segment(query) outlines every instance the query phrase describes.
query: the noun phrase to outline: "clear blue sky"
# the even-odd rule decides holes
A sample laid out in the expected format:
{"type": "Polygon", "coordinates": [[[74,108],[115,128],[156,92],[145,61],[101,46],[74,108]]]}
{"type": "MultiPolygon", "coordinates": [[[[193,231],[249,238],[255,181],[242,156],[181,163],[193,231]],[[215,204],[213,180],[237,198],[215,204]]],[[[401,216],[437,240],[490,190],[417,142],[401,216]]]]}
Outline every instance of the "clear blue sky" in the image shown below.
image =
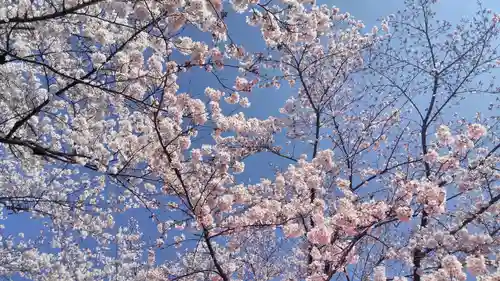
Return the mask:
{"type": "MultiPolygon", "coordinates": [[[[338,6],[342,11],[346,11],[358,19],[364,21],[368,30],[377,23],[376,19],[394,13],[403,6],[403,0],[350,0],[328,1],[322,0],[318,2],[338,6]]],[[[285,86],[279,90],[257,90],[249,96],[252,106],[244,111],[247,116],[264,118],[270,115],[276,115],[284,100],[294,92],[285,86]]],[[[228,17],[228,24],[232,38],[239,44],[243,45],[248,50],[259,50],[263,45],[258,27],[249,27],[243,22],[245,18],[230,11],[228,17]]],[[[441,0],[437,7],[438,17],[452,21],[456,21],[463,16],[470,15],[477,9],[476,0],[441,0]]],[[[252,182],[262,177],[272,177],[272,172],[266,166],[267,162],[286,164],[286,161],[278,159],[268,154],[262,154],[245,161],[248,168],[240,178],[245,179],[252,178],[252,182]]],[[[202,95],[206,86],[216,87],[217,83],[210,74],[197,71],[193,73],[181,74],[180,82],[181,90],[202,95]]],[[[11,233],[24,232],[36,235],[41,224],[27,220],[27,215],[16,215],[6,221],[6,232],[11,233]]],[[[147,235],[153,232],[152,237],[156,237],[156,230],[145,212],[134,212],[136,219],[145,221],[143,230],[147,235]]],[[[494,11],[500,12],[500,0],[484,0],[484,7],[490,8],[494,11]]],[[[471,112],[476,111],[478,104],[471,103],[471,112]]],[[[230,86],[234,80],[228,80],[227,82],[230,86]]],[[[195,32],[195,38],[201,35],[195,32]]]]}

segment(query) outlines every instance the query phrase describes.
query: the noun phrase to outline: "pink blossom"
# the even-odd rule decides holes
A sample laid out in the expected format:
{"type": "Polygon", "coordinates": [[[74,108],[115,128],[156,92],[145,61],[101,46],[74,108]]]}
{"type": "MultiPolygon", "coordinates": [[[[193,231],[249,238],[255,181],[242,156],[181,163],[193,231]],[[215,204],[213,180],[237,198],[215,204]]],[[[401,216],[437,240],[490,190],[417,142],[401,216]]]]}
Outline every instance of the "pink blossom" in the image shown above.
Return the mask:
{"type": "Polygon", "coordinates": [[[440,125],[437,130],[436,134],[439,144],[446,146],[451,145],[454,141],[454,139],[448,126],[444,125],[440,125]]]}
{"type": "Polygon", "coordinates": [[[240,98],[239,94],[237,92],[233,92],[229,97],[227,97],[224,99],[227,103],[231,104],[235,104],[239,102],[240,98]]]}
{"type": "Polygon", "coordinates": [[[373,273],[373,280],[376,281],[386,281],[386,277],[385,268],[384,266],[378,266],[374,268],[373,273]]]}
{"type": "Polygon", "coordinates": [[[311,251],[311,255],[314,261],[315,260],[321,260],[321,253],[317,247],[313,247],[311,251]]]}
{"type": "Polygon", "coordinates": [[[312,229],[307,233],[307,237],[310,242],[314,244],[324,245],[329,243],[331,238],[332,231],[327,228],[326,226],[322,225],[321,226],[317,226],[312,229]]]}
{"type": "Polygon", "coordinates": [[[423,160],[429,163],[434,163],[438,159],[439,155],[436,150],[430,149],[429,149],[427,153],[426,155],[425,153],[423,160]]]}
{"type": "Polygon", "coordinates": [[[466,260],[466,264],[467,268],[473,275],[478,276],[487,273],[487,270],[484,256],[476,256],[478,257],[472,256],[467,256],[466,260]]]}
{"type": "Polygon", "coordinates": [[[448,255],[443,258],[441,264],[442,266],[443,267],[433,274],[435,278],[439,280],[454,279],[461,281],[465,281],[467,277],[465,273],[464,273],[462,269],[462,265],[456,256],[450,255],[448,255]]]}
{"type": "Polygon", "coordinates": [[[396,214],[399,220],[406,222],[410,220],[412,213],[412,209],[408,206],[401,206],[396,209],[396,214]]]}
{"type": "Polygon", "coordinates": [[[464,135],[458,135],[455,139],[454,143],[453,144],[455,151],[456,151],[461,154],[463,154],[467,152],[470,149],[474,147],[474,142],[464,135]]]}
{"type": "Polygon", "coordinates": [[[314,274],[306,278],[306,281],[326,281],[327,277],[325,274],[321,273],[314,273],[314,274]]]}
{"type": "Polygon", "coordinates": [[[290,224],[286,224],[283,229],[284,232],[286,237],[290,238],[294,238],[299,237],[304,234],[304,231],[302,226],[296,223],[288,223],[290,224]]]}
{"type": "Polygon", "coordinates": [[[350,235],[354,235],[358,233],[357,232],[355,228],[353,227],[346,227],[345,229],[344,227],[344,232],[345,230],[346,234],[350,235]]]}
{"type": "Polygon", "coordinates": [[[247,108],[250,107],[251,103],[250,103],[248,98],[246,97],[242,97],[244,98],[240,98],[240,102],[239,103],[243,108],[247,108]]]}
{"type": "Polygon", "coordinates": [[[359,255],[352,255],[352,256],[349,260],[349,264],[357,264],[359,260],[359,255]]]}
{"type": "Polygon", "coordinates": [[[211,4],[212,4],[216,11],[220,12],[222,9],[222,1],[220,0],[210,0],[211,4]]]}
{"type": "Polygon", "coordinates": [[[444,172],[445,171],[452,169],[457,169],[460,165],[458,159],[452,156],[443,156],[438,158],[438,162],[441,164],[441,168],[444,172]]]}
{"type": "MultiPolygon", "coordinates": [[[[64,1],[1,0],[0,11],[0,42],[0,221],[0,250],[2,277],[21,275],[32,280],[210,280],[237,279],[327,281],[328,277],[354,280],[363,279],[407,281],[397,275],[418,274],[423,281],[465,281],[470,273],[483,281],[496,281],[498,239],[493,234],[498,214],[498,153],[494,149],[498,136],[486,134],[500,126],[488,113],[466,114],[472,91],[500,92],[500,81],[491,78],[498,69],[499,17],[486,8],[452,26],[438,20],[433,1],[405,1],[406,7],[396,16],[389,16],[370,32],[362,22],[328,3],[316,4],[315,0],[262,1],[258,0],[64,1]],[[28,237],[10,228],[21,215],[35,227],[28,237]],[[175,251],[159,260],[154,254],[162,249],[175,251]],[[283,101],[280,109],[267,99],[270,94],[283,101]],[[414,22],[425,17],[429,33],[414,22]],[[245,47],[245,39],[260,40],[245,47]],[[383,265],[391,266],[389,277],[383,265]],[[372,270],[363,273],[364,263],[372,270]]],[[[488,109],[493,112],[497,105],[493,102],[488,109]]]]}
{"type": "Polygon", "coordinates": [[[238,91],[249,92],[250,92],[252,87],[252,83],[247,80],[246,78],[242,77],[236,77],[236,80],[234,88],[238,91]]]}
{"type": "Polygon", "coordinates": [[[181,29],[182,27],[185,23],[186,19],[184,16],[185,15],[179,14],[181,15],[173,16],[171,17],[173,18],[171,32],[175,32],[181,29]]]}
{"type": "Polygon", "coordinates": [[[229,211],[231,208],[231,206],[233,203],[234,198],[233,195],[227,194],[223,196],[220,199],[219,203],[219,207],[221,211],[229,211]]]}
{"type": "Polygon", "coordinates": [[[468,130],[467,130],[469,138],[473,139],[471,140],[476,140],[480,138],[485,135],[486,135],[487,131],[485,127],[483,125],[479,124],[472,124],[468,126],[468,130]]]}

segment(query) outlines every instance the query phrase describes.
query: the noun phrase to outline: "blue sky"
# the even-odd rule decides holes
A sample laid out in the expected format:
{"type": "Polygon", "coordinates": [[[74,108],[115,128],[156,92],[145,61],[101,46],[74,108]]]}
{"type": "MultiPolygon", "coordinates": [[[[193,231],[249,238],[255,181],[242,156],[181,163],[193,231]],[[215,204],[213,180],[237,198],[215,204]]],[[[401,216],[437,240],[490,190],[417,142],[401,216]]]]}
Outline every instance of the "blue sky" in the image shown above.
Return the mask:
{"type": "MultiPolygon", "coordinates": [[[[394,13],[403,6],[403,0],[352,0],[326,1],[322,0],[318,2],[336,6],[364,22],[368,31],[373,25],[377,25],[378,18],[394,13]]],[[[272,115],[277,115],[280,107],[289,96],[294,94],[293,90],[284,85],[280,90],[269,89],[265,90],[258,90],[248,95],[252,106],[248,109],[243,110],[246,116],[262,118],[272,115]]],[[[262,49],[263,45],[258,28],[247,26],[244,22],[244,17],[228,9],[228,24],[231,36],[237,43],[242,45],[249,51],[262,49]]],[[[273,173],[267,166],[268,161],[282,165],[288,164],[287,160],[280,159],[270,154],[262,154],[250,158],[245,161],[247,169],[239,178],[245,181],[249,179],[254,182],[262,177],[272,177],[273,173]]],[[[440,0],[437,9],[438,17],[455,22],[463,16],[470,15],[477,9],[476,1],[470,0],[440,0]]],[[[188,91],[202,96],[206,86],[217,87],[217,82],[211,74],[199,70],[192,73],[180,74],[180,91],[188,91]]],[[[14,215],[5,222],[7,233],[25,232],[35,235],[38,231],[40,224],[29,220],[26,215],[14,215]]],[[[140,221],[146,236],[156,237],[157,233],[146,212],[134,211],[134,216],[140,221]]],[[[484,7],[490,8],[494,11],[500,11],[500,1],[484,0],[484,7]]],[[[484,105],[484,101],[476,100],[469,104],[470,112],[461,112],[465,114],[472,114],[480,108],[480,104],[484,105]]],[[[231,86],[234,80],[229,79],[233,77],[232,73],[226,82],[231,86]]],[[[193,32],[195,38],[200,36],[198,32],[193,32]]],[[[118,220],[117,223],[123,223],[123,220],[118,220]]],[[[161,253],[166,257],[169,253],[161,253]]]]}

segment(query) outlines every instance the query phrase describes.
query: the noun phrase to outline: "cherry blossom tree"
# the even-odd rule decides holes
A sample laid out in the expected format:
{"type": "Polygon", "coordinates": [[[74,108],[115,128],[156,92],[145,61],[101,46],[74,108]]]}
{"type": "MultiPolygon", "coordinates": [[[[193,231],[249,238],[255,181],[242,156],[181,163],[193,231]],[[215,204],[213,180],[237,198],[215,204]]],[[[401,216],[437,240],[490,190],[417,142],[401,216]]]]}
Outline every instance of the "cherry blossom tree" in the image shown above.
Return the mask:
{"type": "Polygon", "coordinates": [[[407,0],[405,10],[382,19],[378,27],[370,28],[338,8],[301,0],[270,1],[172,0],[7,0],[0,4],[0,219],[0,276],[30,280],[303,280],[425,280],[429,281],[500,280],[500,218],[498,97],[500,87],[494,75],[500,65],[499,15],[479,5],[477,14],[456,24],[437,19],[434,0],[407,0]],[[244,115],[255,95],[281,87],[284,103],[266,119],[244,115]],[[260,51],[249,51],[230,35],[235,31],[229,16],[243,19],[262,39],[260,51]],[[180,80],[189,73],[214,77],[201,94],[186,90],[180,80]],[[240,177],[249,169],[269,169],[272,176],[250,183],[240,177]],[[279,164],[254,166],[244,164],[265,153],[279,164]],[[8,229],[17,222],[34,222],[28,233],[14,233],[8,229]],[[466,116],[473,106],[481,105],[476,115],[466,116]]]}

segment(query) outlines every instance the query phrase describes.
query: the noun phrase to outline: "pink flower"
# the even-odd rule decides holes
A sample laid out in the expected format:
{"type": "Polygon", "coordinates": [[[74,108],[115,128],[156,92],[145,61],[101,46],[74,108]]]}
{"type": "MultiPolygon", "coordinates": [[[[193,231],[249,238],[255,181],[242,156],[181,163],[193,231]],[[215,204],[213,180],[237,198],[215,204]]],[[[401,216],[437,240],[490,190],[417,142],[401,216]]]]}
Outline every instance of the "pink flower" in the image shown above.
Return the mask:
{"type": "Polygon", "coordinates": [[[233,195],[227,194],[226,194],[219,199],[219,209],[222,211],[226,211],[224,212],[231,210],[231,207],[233,203],[234,198],[233,195]]]}
{"type": "Polygon", "coordinates": [[[459,167],[459,161],[455,157],[449,156],[438,157],[438,162],[443,166],[440,168],[444,171],[446,171],[450,169],[455,169],[459,167]]]}
{"type": "Polygon", "coordinates": [[[324,222],[324,214],[321,212],[315,212],[312,214],[312,218],[315,224],[323,224],[324,222]]]}
{"type": "Polygon", "coordinates": [[[385,268],[384,266],[378,266],[373,269],[373,280],[376,281],[386,281],[386,277],[385,268]]]}
{"type": "Polygon", "coordinates": [[[211,50],[211,54],[213,62],[214,62],[217,67],[217,68],[222,69],[224,65],[223,60],[223,54],[217,49],[215,48],[211,50]]]}
{"type": "Polygon", "coordinates": [[[454,139],[449,128],[445,125],[440,125],[437,130],[436,135],[437,138],[439,143],[440,144],[445,146],[450,145],[454,142],[454,139]]]}
{"type": "Polygon", "coordinates": [[[456,256],[450,255],[446,255],[442,260],[442,265],[443,269],[450,277],[454,277],[458,279],[459,280],[465,280],[467,276],[463,273],[462,269],[462,265],[456,256]]]}
{"type": "Polygon", "coordinates": [[[235,104],[239,102],[240,98],[239,94],[237,92],[233,92],[229,97],[227,97],[224,99],[227,103],[231,104],[235,104]]]}
{"type": "Polygon", "coordinates": [[[250,81],[249,82],[246,78],[240,77],[236,77],[235,85],[234,87],[237,91],[250,92],[253,86],[254,86],[258,83],[258,79],[254,79],[250,81]]]}
{"type": "Polygon", "coordinates": [[[472,256],[468,256],[466,259],[466,265],[468,270],[475,276],[481,275],[486,273],[487,271],[485,260],[484,256],[477,256],[479,257],[472,256]]]}
{"type": "Polygon", "coordinates": [[[387,33],[389,32],[389,27],[388,22],[384,20],[381,25],[383,31],[387,33]]]}
{"type": "Polygon", "coordinates": [[[174,22],[173,20],[171,32],[175,32],[181,29],[184,24],[185,24],[186,19],[182,14],[178,16],[176,16],[174,22]]]}
{"type": "Polygon", "coordinates": [[[423,158],[425,162],[429,163],[433,163],[438,159],[439,155],[435,150],[431,149],[426,153],[423,158]]]}
{"type": "Polygon", "coordinates": [[[405,222],[409,221],[412,214],[412,209],[408,206],[401,206],[396,209],[396,214],[399,220],[405,222]]]}
{"type": "Polygon", "coordinates": [[[212,225],[214,221],[212,215],[208,214],[206,215],[201,216],[199,220],[202,225],[205,226],[210,226],[212,225]]]}
{"type": "Polygon", "coordinates": [[[307,233],[307,237],[310,242],[314,244],[318,244],[323,245],[330,243],[330,242],[332,231],[327,228],[327,227],[323,225],[321,226],[317,226],[307,233]]]}
{"type": "Polygon", "coordinates": [[[292,223],[284,226],[283,230],[287,238],[295,238],[301,236],[303,233],[303,227],[296,223],[292,223]]]}
{"type": "Polygon", "coordinates": [[[466,152],[468,150],[474,147],[474,143],[468,137],[464,135],[460,135],[456,137],[453,146],[454,144],[454,149],[458,152],[462,154],[466,152]]]}
{"type": "Polygon", "coordinates": [[[335,166],[333,159],[334,154],[332,150],[329,149],[318,152],[314,160],[313,159],[313,163],[319,166],[321,166],[326,170],[332,170],[335,166]]]}
{"type": "Polygon", "coordinates": [[[327,278],[328,277],[324,274],[320,273],[314,273],[314,274],[306,278],[306,281],[325,281],[327,278]]]}
{"type": "Polygon", "coordinates": [[[311,257],[316,261],[321,260],[321,253],[317,247],[313,247],[311,251],[311,257]]]}
{"type": "Polygon", "coordinates": [[[358,233],[357,232],[354,227],[347,227],[343,230],[347,233],[346,234],[350,235],[354,235],[358,233]]]}
{"type": "Polygon", "coordinates": [[[247,97],[242,97],[244,98],[241,98],[239,103],[243,108],[247,108],[249,107],[251,103],[249,101],[247,97]]]}
{"type": "Polygon", "coordinates": [[[220,0],[212,0],[210,1],[215,9],[215,10],[220,11],[222,10],[222,1],[220,0]]]}
{"type": "Polygon", "coordinates": [[[486,128],[483,125],[479,124],[472,124],[468,126],[468,135],[472,140],[476,140],[480,138],[486,134],[487,132],[486,128]]]}

